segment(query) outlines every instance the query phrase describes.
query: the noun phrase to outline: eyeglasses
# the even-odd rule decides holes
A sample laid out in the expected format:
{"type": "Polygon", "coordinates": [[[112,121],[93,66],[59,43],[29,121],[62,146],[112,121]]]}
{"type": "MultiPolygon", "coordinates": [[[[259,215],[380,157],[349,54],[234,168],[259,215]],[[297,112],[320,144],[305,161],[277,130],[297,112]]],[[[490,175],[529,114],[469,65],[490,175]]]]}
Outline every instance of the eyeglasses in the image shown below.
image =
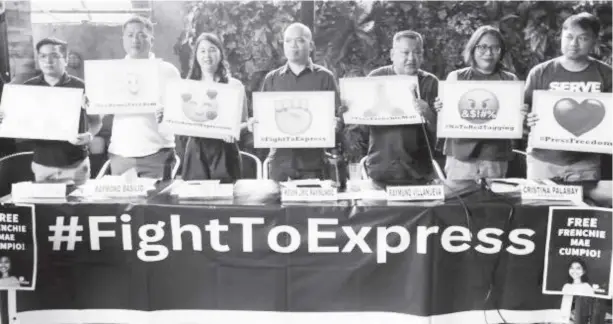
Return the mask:
{"type": "Polygon", "coordinates": [[[480,54],[484,54],[489,50],[494,54],[500,54],[501,52],[501,47],[497,45],[490,46],[484,45],[478,45],[474,47],[480,54]]]}

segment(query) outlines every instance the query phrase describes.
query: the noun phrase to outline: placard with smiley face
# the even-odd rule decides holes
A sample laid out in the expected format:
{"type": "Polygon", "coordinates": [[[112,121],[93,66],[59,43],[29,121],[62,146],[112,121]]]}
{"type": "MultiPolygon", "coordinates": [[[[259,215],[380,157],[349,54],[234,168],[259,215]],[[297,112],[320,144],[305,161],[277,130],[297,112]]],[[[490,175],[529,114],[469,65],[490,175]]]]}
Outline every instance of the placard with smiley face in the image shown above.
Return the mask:
{"type": "Polygon", "coordinates": [[[532,110],[538,114],[539,119],[537,123],[531,130],[528,143],[530,147],[557,150],[613,154],[613,140],[610,134],[610,130],[613,123],[613,117],[610,93],[570,92],[557,91],[535,90],[533,95],[532,110]]]}
{"type": "Polygon", "coordinates": [[[198,137],[223,139],[230,136],[235,138],[239,138],[240,127],[245,91],[242,85],[227,84],[178,79],[168,82],[165,91],[164,117],[161,126],[174,134],[198,137]]]}
{"type": "Polygon", "coordinates": [[[417,76],[378,76],[371,77],[341,78],[339,82],[341,91],[341,96],[348,110],[343,116],[346,124],[381,125],[423,124],[423,120],[415,108],[415,98],[419,98],[419,88],[417,76]]]}
{"type": "Polygon", "coordinates": [[[335,94],[331,91],[306,91],[304,92],[254,92],[253,99],[254,116],[258,122],[254,127],[254,148],[330,148],[335,146],[335,94]]]}
{"type": "Polygon", "coordinates": [[[524,119],[521,110],[523,105],[524,81],[446,81],[441,83],[439,93],[443,106],[438,115],[437,128],[437,136],[442,138],[507,139],[518,139],[522,137],[524,119]]]}
{"type": "Polygon", "coordinates": [[[88,114],[127,114],[150,113],[155,112],[159,105],[160,81],[160,60],[155,59],[131,60],[120,59],[116,60],[85,60],[84,71],[86,91],[89,101],[88,114]]]}

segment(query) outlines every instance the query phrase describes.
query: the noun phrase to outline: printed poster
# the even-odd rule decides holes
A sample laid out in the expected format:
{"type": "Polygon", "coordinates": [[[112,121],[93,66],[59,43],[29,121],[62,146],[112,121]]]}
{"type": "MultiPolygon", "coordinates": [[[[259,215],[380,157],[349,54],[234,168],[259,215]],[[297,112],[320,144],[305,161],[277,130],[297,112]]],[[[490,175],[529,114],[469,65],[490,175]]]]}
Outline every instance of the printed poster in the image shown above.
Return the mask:
{"type": "Polygon", "coordinates": [[[532,110],[538,114],[539,120],[531,130],[529,140],[529,147],[557,150],[613,154],[613,140],[611,136],[611,127],[613,123],[613,117],[611,99],[611,93],[590,93],[535,90],[533,96],[532,110]]]}
{"type": "Polygon", "coordinates": [[[41,86],[5,84],[3,90],[0,108],[4,115],[0,128],[0,137],[30,139],[66,141],[75,139],[78,135],[79,123],[83,100],[83,89],[41,86]]]}
{"type": "Polygon", "coordinates": [[[34,290],[36,285],[37,265],[37,246],[35,232],[36,232],[35,225],[34,205],[0,205],[0,290],[34,290]]]}
{"type": "Polygon", "coordinates": [[[524,117],[521,112],[523,105],[524,81],[445,81],[440,84],[440,97],[444,106],[438,115],[437,132],[438,137],[445,138],[481,138],[504,139],[518,139],[522,137],[524,117]]]}
{"type": "Polygon", "coordinates": [[[344,115],[345,124],[382,125],[395,125],[424,123],[423,119],[414,107],[415,98],[419,98],[419,88],[417,76],[379,76],[373,77],[340,78],[340,84],[341,96],[349,110],[344,115]]]}
{"type": "Polygon", "coordinates": [[[86,93],[90,102],[88,114],[124,114],[155,113],[160,96],[160,82],[159,67],[160,61],[156,59],[118,59],[116,60],[86,60],[84,64],[84,72],[86,88],[86,93]]]}
{"type": "Polygon", "coordinates": [[[214,83],[205,83],[201,81],[187,80],[174,80],[167,83],[164,110],[164,117],[162,125],[175,134],[199,137],[223,139],[229,137],[239,138],[241,120],[242,116],[245,92],[242,86],[214,83]]]}
{"type": "Polygon", "coordinates": [[[329,148],[335,146],[335,95],[333,91],[305,91],[303,92],[253,92],[253,100],[254,116],[258,122],[254,127],[254,148],[329,148]]]}
{"type": "Polygon", "coordinates": [[[611,288],[611,254],[613,243],[611,236],[613,232],[612,209],[589,207],[550,207],[545,257],[543,294],[576,295],[610,299],[612,295],[611,288]]]}

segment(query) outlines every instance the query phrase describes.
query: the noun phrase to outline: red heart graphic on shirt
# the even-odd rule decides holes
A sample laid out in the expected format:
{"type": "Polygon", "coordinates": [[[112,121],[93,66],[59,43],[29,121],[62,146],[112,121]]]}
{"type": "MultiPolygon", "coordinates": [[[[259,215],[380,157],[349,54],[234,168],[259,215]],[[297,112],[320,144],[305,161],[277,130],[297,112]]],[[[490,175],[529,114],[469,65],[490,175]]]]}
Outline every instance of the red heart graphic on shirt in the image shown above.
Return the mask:
{"type": "Polygon", "coordinates": [[[605,109],[604,105],[601,101],[593,99],[587,99],[579,103],[575,100],[571,98],[565,98],[556,102],[554,106],[554,116],[559,125],[577,137],[578,137],[588,132],[598,126],[603,121],[605,114],[605,109]]]}

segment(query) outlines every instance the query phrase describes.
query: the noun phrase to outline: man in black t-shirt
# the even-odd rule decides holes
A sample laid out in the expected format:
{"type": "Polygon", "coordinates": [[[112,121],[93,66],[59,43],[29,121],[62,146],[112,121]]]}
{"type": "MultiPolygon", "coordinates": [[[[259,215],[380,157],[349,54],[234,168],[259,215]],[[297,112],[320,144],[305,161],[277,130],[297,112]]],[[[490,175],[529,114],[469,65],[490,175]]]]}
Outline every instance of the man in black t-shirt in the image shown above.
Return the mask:
{"type": "MultiPolygon", "coordinates": [[[[46,140],[33,140],[34,153],[32,168],[36,181],[74,181],[75,184],[80,185],[90,178],[90,167],[88,145],[101,128],[101,117],[96,115],[87,115],[83,107],[80,114],[79,128],[77,137],[69,142],[46,140]]],[[[26,81],[25,85],[77,88],[84,89],[84,82],[80,79],[70,75],[66,72],[67,62],[67,43],[54,38],[44,38],[36,44],[37,57],[43,74],[26,81]]]]}

